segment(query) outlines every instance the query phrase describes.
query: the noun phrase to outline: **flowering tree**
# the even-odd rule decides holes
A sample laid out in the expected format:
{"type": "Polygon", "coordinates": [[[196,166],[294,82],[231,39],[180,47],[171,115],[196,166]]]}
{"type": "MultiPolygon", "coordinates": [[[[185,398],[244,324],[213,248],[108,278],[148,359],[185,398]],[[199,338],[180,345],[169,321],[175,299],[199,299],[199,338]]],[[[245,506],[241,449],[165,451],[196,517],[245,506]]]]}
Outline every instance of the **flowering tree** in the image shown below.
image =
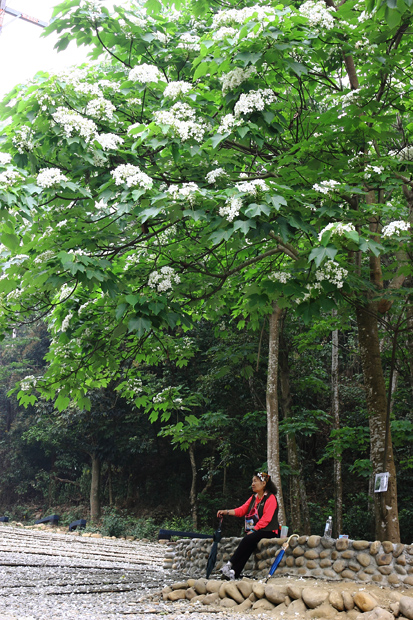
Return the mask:
{"type": "MultiPolygon", "coordinates": [[[[372,472],[390,471],[389,491],[376,502],[376,537],[398,540],[397,496],[385,381],[381,366],[378,325],[380,313],[390,313],[407,299],[412,272],[409,254],[413,197],[410,82],[413,76],[409,60],[411,11],[406,5],[369,15],[363,2],[306,1],[299,7],[260,3],[215,10],[197,1],[198,20],[182,2],[181,13],[162,9],[157,1],[147,2],[151,17],[135,6],[118,8],[113,16],[98,1],[70,0],[56,8],[57,20],[49,28],[62,33],[59,45],[62,50],[72,38],[93,46],[92,59],[101,61],[53,76],[39,74],[34,82],[11,94],[2,107],[3,119],[9,119],[0,153],[1,250],[3,273],[0,282],[3,328],[45,317],[53,335],[47,374],[36,385],[62,409],[74,398],[81,407],[88,407],[87,389],[104,387],[115,378],[120,392],[131,394],[130,378],[139,379],[138,361],[154,363],[165,356],[186,363],[170,330],[185,329],[200,316],[213,317],[230,310],[242,326],[247,319],[254,327],[263,315],[271,316],[270,364],[276,374],[277,325],[282,308],[290,307],[307,321],[343,300],[355,307],[370,417],[372,472]]],[[[277,394],[275,377],[269,373],[267,408],[273,431],[270,448],[277,445],[277,394]]],[[[22,390],[21,400],[29,402],[35,397],[22,390]]],[[[409,311],[407,303],[400,315],[399,327],[409,311]]]]}

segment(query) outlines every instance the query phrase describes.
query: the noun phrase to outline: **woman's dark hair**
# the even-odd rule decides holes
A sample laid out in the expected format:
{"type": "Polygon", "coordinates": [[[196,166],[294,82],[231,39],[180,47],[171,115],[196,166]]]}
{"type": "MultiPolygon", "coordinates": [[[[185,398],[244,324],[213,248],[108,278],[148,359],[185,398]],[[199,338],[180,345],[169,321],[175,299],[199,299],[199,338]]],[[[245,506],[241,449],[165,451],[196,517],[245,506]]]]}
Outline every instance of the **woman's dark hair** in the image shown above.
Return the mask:
{"type": "Polygon", "coordinates": [[[272,480],[270,475],[263,472],[257,472],[253,475],[266,483],[265,490],[267,493],[276,495],[277,493],[277,488],[275,484],[272,480]]]}

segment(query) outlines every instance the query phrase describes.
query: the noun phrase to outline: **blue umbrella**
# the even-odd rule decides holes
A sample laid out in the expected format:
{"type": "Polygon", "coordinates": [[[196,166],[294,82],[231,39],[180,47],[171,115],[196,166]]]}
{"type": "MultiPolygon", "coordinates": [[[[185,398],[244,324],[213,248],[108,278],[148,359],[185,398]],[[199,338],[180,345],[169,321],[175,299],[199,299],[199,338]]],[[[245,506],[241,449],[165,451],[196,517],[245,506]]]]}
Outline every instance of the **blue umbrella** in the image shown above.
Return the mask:
{"type": "Polygon", "coordinates": [[[296,537],[298,538],[300,536],[297,534],[292,534],[282,546],[275,558],[274,562],[273,563],[267,576],[266,581],[273,575],[280,563],[285,554],[285,552],[289,545],[291,538],[296,537]]]}

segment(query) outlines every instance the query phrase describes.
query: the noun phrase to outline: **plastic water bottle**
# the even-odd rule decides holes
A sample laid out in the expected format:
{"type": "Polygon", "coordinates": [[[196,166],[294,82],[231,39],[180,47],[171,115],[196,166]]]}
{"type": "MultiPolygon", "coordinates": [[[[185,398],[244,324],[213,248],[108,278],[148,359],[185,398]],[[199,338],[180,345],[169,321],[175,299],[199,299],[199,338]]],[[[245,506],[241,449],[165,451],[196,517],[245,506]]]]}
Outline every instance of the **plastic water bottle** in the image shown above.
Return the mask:
{"type": "Polygon", "coordinates": [[[331,538],[332,536],[332,516],[329,516],[326,522],[324,534],[325,537],[327,537],[331,538]]]}

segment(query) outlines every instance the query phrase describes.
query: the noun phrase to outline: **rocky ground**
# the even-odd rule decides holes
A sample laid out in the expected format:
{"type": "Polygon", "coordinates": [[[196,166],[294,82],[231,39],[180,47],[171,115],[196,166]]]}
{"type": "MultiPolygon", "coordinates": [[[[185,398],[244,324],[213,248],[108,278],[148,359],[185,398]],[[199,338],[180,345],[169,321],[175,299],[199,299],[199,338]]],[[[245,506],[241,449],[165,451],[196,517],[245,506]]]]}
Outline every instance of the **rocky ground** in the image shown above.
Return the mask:
{"type": "MultiPolygon", "coordinates": [[[[185,584],[184,577],[163,569],[165,547],[157,543],[92,538],[49,531],[34,531],[6,525],[0,527],[0,620],[109,620],[121,618],[149,620],[163,615],[170,620],[214,620],[232,618],[247,620],[254,618],[306,618],[308,613],[297,603],[292,607],[248,610],[225,608],[219,604],[205,606],[202,600],[190,601],[187,597],[169,601],[165,589],[178,582],[185,584]]],[[[398,614],[397,602],[403,594],[413,596],[413,590],[404,592],[352,583],[329,584],[323,583],[321,587],[342,592],[347,591],[353,596],[359,591],[374,596],[382,609],[392,609],[392,617],[398,614]]],[[[311,584],[302,580],[283,578],[276,579],[273,585],[280,587],[292,586],[302,588],[311,584]]],[[[355,620],[361,611],[356,608],[351,611],[336,613],[337,618],[355,620]]],[[[311,617],[328,617],[321,612],[321,616],[314,613],[311,617]]],[[[312,581],[311,587],[318,587],[312,581]]]]}

